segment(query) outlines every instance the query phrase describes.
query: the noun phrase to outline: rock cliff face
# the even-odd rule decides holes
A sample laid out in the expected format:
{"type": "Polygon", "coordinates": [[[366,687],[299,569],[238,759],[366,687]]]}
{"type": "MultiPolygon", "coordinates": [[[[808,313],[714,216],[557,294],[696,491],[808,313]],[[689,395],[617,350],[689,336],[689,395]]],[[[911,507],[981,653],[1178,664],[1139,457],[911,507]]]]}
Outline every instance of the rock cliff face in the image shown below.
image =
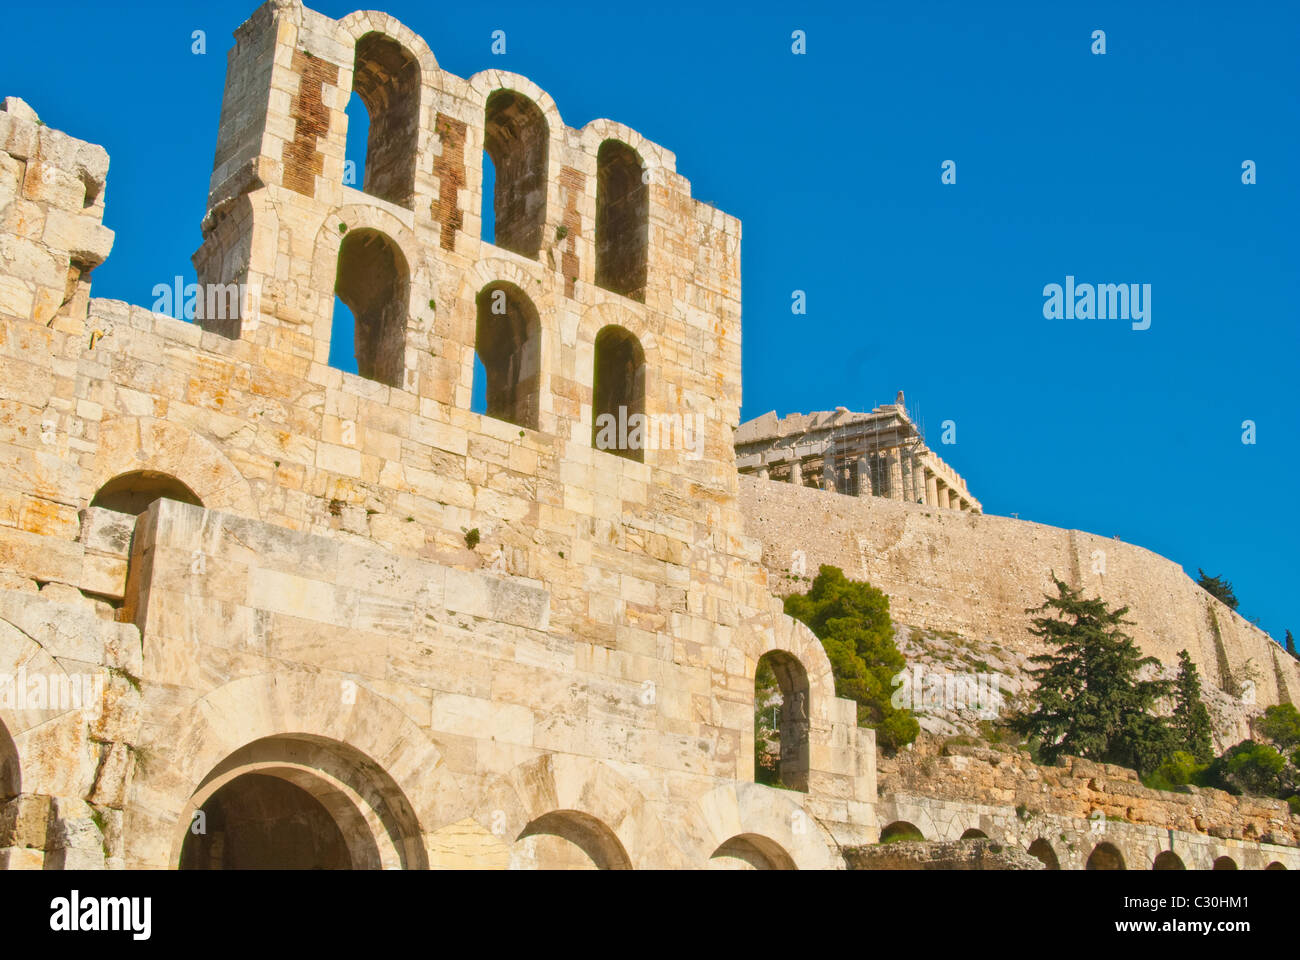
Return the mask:
{"type": "Polygon", "coordinates": [[[1089,596],[1100,596],[1113,606],[1128,606],[1129,632],[1143,651],[1174,669],[1179,651],[1186,649],[1201,673],[1207,700],[1215,713],[1218,743],[1231,745],[1248,736],[1248,718],[1268,704],[1293,701],[1300,692],[1300,664],[1266,634],[1202,590],[1172,561],[1136,546],[1094,535],[1008,518],[938,509],[874,497],[857,498],[741,475],[739,500],[749,534],[762,541],[762,556],[777,594],[803,591],[821,564],[836,566],[855,579],[865,579],[888,594],[894,621],[911,626],[899,642],[912,663],[949,661],[948,668],[967,670],[980,661],[1003,666],[1012,691],[1023,685],[1026,658],[1044,651],[1041,642],[1029,633],[1030,614],[1053,589],[1053,574],[1089,596]]]}

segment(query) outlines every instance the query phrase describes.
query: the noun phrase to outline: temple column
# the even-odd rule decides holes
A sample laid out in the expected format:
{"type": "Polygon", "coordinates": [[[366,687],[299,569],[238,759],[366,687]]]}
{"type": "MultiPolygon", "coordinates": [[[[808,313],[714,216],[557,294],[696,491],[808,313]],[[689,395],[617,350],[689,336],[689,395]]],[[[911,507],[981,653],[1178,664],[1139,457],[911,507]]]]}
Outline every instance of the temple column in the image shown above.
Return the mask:
{"type": "Polygon", "coordinates": [[[925,503],[933,508],[938,506],[937,478],[932,472],[925,477],[925,503]]]}
{"type": "Polygon", "coordinates": [[[925,502],[925,468],[920,457],[916,456],[912,460],[913,466],[912,470],[913,484],[911,498],[911,502],[920,504],[925,502]]]}
{"type": "Polygon", "coordinates": [[[802,486],[802,467],[800,461],[796,460],[791,463],[790,480],[791,484],[802,486]]]}
{"type": "Polygon", "coordinates": [[[938,485],[938,506],[942,509],[949,509],[949,500],[950,490],[941,480],[938,485]]]}
{"type": "Polygon", "coordinates": [[[887,453],[889,469],[889,495],[892,500],[904,500],[902,482],[901,461],[898,450],[894,449],[887,453]]]}
{"type": "Polygon", "coordinates": [[[757,474],[760,479],[769,479],[769,468],[765,465],[758,467],[757,474]]]}
{"type": "Polygon", "coordinates": [[[899,498],[905,502],[911,502],[911,493],[913,488],[912,465],[911,457],[905,454],[900,450],[899,462],[900,466],[901,486],[901,494],[899,498]]]}
{"type": "Polygon", "coordinates": [[[862,457],[857,462],[856,468],[857,472],[857,496],[863,497],[872,495],[872,487],[870,461],[866,457],[862,457]]]}

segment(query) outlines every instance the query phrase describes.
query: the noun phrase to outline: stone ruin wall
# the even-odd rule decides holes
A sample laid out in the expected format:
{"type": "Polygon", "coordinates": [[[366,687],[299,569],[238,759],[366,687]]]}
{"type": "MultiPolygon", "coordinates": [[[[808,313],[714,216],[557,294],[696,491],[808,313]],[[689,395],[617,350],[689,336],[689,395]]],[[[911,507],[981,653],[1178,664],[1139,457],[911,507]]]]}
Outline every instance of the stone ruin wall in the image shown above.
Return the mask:
{"type": "Polygon", "coordinates": [[[836,842],[873,835],[874,738],[857,727],[853,703],[835,698],[827,659],[813,636],[781,613],[737,505],[732,433],[740,406],[739,221],[693,199],[670,153],[611,120],[567,128],[550,98],[527,79],[491,69],[466,80],[441,71],[424,41],[388,15],[360,12],[337,22],[287,0],[271,0],[235,33],[198,271],[201,283],[244,283],[260,291],[257,313],[193,324],[88,295],[90,270],[108,255],[113,236],[102,224],[108,158],[102,149],[44,127],[19,100],[0,113],[0,673],[41,662],[45,675],[85,667],[109,678],[104,701],[53,716],[0,709],[5,782],[0,790],[0,857],[8,866],[175,866],[192,812],[216,767],[292,756],[389,809],[393,832],[355,853],[386,865],[504,865],[532,855],[520,830],[564,805],[599,823],[631,866],[706,866],[733,834],[759,835],[772,862],[831,867],[836,842]],[[532,101],[548,121],[542,245],[534,259],[482,241],[479,218],[486,101],[503,88],[532,101]],[[342,226],[386,235],[410,269],[406,324],[373,360],[390,384],[326,366],[342,226]],[[611,324],[630,332],[644,349],[646,410],[698,414],[707,428],[701,457],[679,448],[646,451],[644,464],[591,448],[594,338],[611,324]],[[410,61],[378,63],[404,76],[415,174],[383,198],[341,185],[352,64],[377,34],[410,61]],[[497,282],[522,290],[538,312],[535,430],[470,412],[478,292],[497,282]],[[608,139],[630,146],[649,170],[647,275],[638,299],[595,284],[597,152],[608,139]],[[806,794],[753,784],[753,695],[758,658],[780,649],[806,667],[809,699],[806,794]],[[137,470],[181,480],[204,505],[157,501],[137,518],[89,505],[105,482],[137,470]]]}
{"type": "Polygon", "coordinates": [[[1233,795],[1219,789],[1188,787],[1188,793],[1150,789],[1140,782],[1134,770],[1068,756],[1055,766],[1036,765],[1024,751],[957,743],[922,734],[911,749],[878,760],[878,783],[881,796],[908,795],[1020,810],[1023,820],[1042,813],[1084,821],[1099,817],[1229,840],[1300,847],[1300,817],[1292,814],[1286,801],[1271,798],[1233,795]]]}
{"type": "MultiPolygon", "coordinates": [[[[878,815],[882,831],[901,823],[921,833],[926,843],[897,843],[905,849],[900,868],[915,868],[955,849],[967,861],[973,856],[967,836],[982,836],[1013,849],[1027,850],[1054,869],[1086,869],[1095,850],[1106,846],[1129,869],[1300,869],[1300,820],[1281,799],[1235,796],[1216,789],[1190,787],[1184,792],[1153,790],[1142,785],[1132,769],[1069,757],[1058,766],[1036,766],[1027,754],[1003,745],[980,746],[922,733],[910,749],[880,759],[878,815]]],[[[850,864],[891,864],[890,853],[855,856],[851,850],[846,857],[850,864]]]]}
{"type": "Polygon", "coordinates": [[[961,513],[876,498],[859,499],[742,475],[739,496],[749,532],[763,542],[762,555],[777,594],[804,591],[808,584],[791,578],[792,552],[803,551],[808,578],[824,563],[842,568],[847,576],[865,579],[889,595],[893,620],[919,628],[997,642],[1020,652],[1042,652],[1041,642],[1029,633],[1028,608],[1038,606],[1053,589],[1050,574],[1115,606],[1128,605],[1133,626],[1127,628],[1144,653],[1176,667],[1178,652],[1185,648],[1200,670],[1204,686],[1232,690],[1231,676],[1240,681],[1255,672],[1255,708],[1294,700],[1300,693],[1300,665],[1263,632],[1200,588],[1176,563],[1140,547],[1095,535],[1006,517],[961,513]]]}

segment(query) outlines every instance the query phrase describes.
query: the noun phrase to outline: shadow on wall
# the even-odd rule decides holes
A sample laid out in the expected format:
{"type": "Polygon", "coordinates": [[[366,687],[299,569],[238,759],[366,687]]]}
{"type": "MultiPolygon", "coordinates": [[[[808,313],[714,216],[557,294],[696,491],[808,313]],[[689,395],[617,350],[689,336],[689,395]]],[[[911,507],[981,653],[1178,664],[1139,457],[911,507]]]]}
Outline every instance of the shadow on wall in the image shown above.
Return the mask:
{"type": "Polygon", "coordinates": [[[21,793],[21,778],[16,745],[4,724],[0,721],[0,801],[11,799],[21,793]]]}

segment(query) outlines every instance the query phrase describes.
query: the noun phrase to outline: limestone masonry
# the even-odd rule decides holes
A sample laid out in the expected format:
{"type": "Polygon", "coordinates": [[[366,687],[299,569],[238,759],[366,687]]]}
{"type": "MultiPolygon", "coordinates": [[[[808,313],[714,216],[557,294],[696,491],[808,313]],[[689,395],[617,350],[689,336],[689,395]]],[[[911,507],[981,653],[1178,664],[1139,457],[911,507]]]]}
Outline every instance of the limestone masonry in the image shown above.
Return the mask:
{"type": "MultiPolygon", "coordinates": [[[[1186,645],[1214,682],[1255,662],[1261,705],[1300,689],[1294,665],[1271,659],[1263,636],[1192,589],[1168,560],[1099,538],[986,516],[955,472],[917,445],[903,406],[872,411],[897,442],[856,477],[860,499],[738,475],[736,447],[740,402],[740,222],[694,199],[670,152],[611,119],[568,128],[552,98],[525,78],[491,69],[465,80],[442,71],[424,40],[384,13],[360,12],[335,21],[289,0],[270,0],[234,33],[193,293],[195,324],[90,295],[91,277],[115,239],[103,223],[109,158],[103,149],[45,127],[23,100],[5,99],[0,129],[0,868],[845,867],[845,851],[877,842],[883,823],[924,815],[952,830],[967,816],[995,841],[1042,853],[1008,832],[1000,795],[930,797],[910,779],[878,797],[873,731],[857,728],[855,704],[836,697],[829,661],[815,636],[781,612],[791,548],[866,576],[889,593],[900,621],[1022,640],[1015,608],[1039,592],[1047,565],[1134,607],[1142,644],[1165,658],[1186,645]],[[754,783],[755,673],[765,657],[781,688],[781,790],[754,783]],[[345,184],[346,102],[355,90],[371,115],[362,189],[345,184]],[[358,375],[327,366],[336,296],[353,312],[358,375]],[[484,150],[495,167],[495,244],[480,236],[484,150]],[[659,443],[601,435],[600,418],[655,424],[659,443]],[[487,415],[469,411],[476,355],[487,373],[487,415]],[[1092,548],[1106,549],[1105,580],[1087,572],[1092,548]]],[[[1295,826],[1222,832],[1186,816],[1160,835],[1248,865],[1299,865],[1295,826]]],[[[768,421],[750,439],[792,452],[761,460],[771,474],[826,471],[826,444],[780,440],[824,424],[790,430],[768,421]]],[[[1043,809],[1057,835],[1085,844],[1091,828],[1083,802],[1043,809]]]]}

